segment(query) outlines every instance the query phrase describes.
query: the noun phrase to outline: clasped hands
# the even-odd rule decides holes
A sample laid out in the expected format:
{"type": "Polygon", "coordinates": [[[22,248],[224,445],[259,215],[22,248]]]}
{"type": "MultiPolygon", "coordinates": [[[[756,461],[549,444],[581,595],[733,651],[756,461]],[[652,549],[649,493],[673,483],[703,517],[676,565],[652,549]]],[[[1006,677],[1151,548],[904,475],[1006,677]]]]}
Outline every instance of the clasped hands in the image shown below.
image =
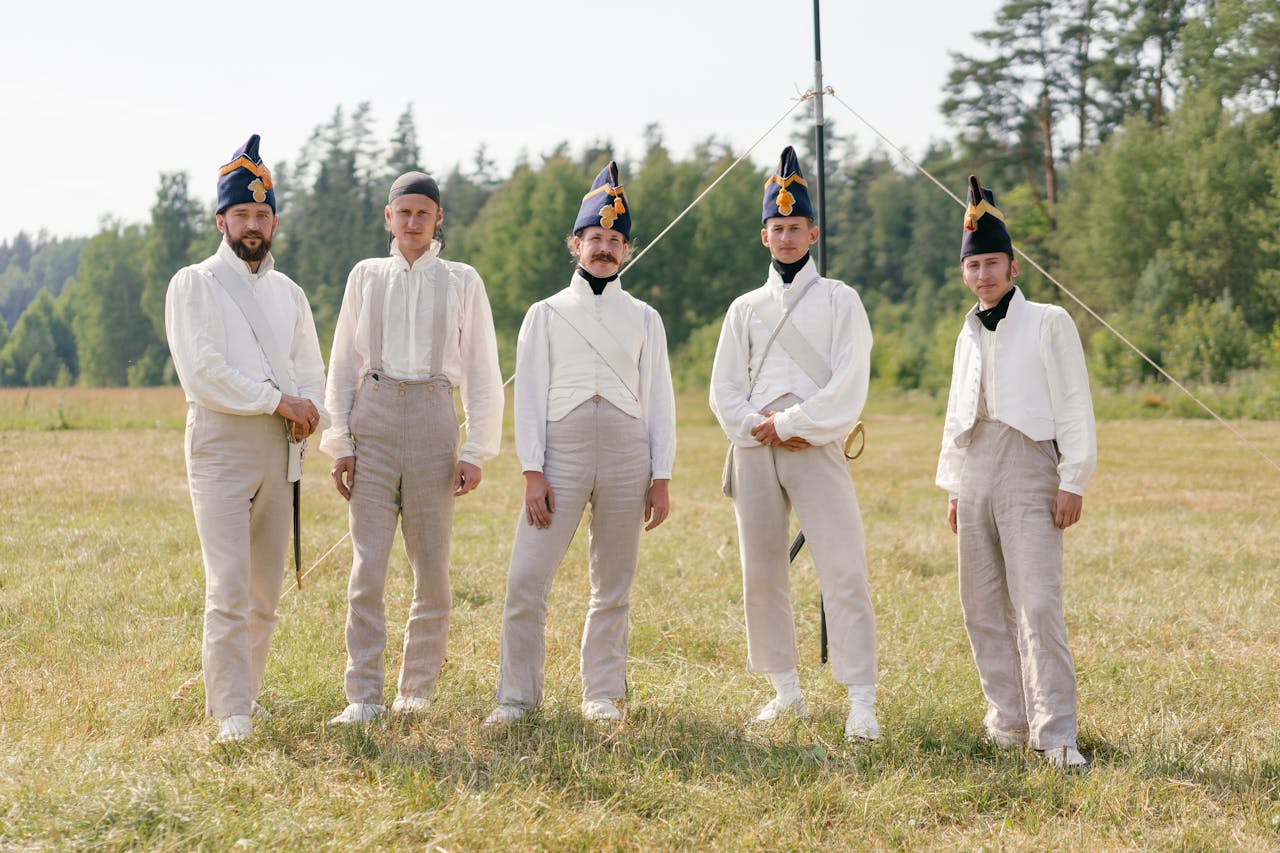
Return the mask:
{"type": "Polygon", "coordinates": [[[773,447],[781,447],[790,451],[796,451],[808,448],[812,445],[802,437],[796,436],[786,440],[782,440],[776,430],[774,421],[777,413],[772,410],[764,410],[765,419],[750,430],[752,436],[764,446],[773,447]]]}

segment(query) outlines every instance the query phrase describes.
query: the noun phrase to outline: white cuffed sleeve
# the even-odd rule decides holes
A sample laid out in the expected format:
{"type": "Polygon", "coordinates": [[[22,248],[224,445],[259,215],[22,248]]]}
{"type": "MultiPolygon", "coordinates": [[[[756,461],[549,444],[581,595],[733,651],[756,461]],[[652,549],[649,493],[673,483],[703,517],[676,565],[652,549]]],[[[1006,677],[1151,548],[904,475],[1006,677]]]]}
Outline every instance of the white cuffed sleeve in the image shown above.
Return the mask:
{"type": "Polygon", "coordinates": [[[460,271],[464,281],[464,301],[459,331],[459,347],[462,369],[460,391],[466,419],[466,440],[460,450],[459,460],[479,466],[496,456],[500,450],[504,394],[493,319],[483,280],[473,268],[465,267],[460,271]]]}
{"type": "Polygon", "coordinates": [[[1096,466],[1097,456],[1095,423],[1085,357],[1077,329],[1069,314],[1061,307],[1051,306],[1041,327],[1040,354],[1045,371],[1053,413],[1056,439],[1061,460],[1059,465],[1060,489],[1082,496],[1096,466]]]}
{"type": "Polygon", "coordinates": [[[215,291],[220,285],[198,267],[190,266],[178,271],[172,278],[166,293],[165,308],[166,335],[175,368],[187,398],[209,410],[238,415],[273,414],[279,404],[282,392],[268,380],[251,378],[229,363],[227,338],[224,323],[222,302],[215,291]]]}
{"type": "Polygon", "coordinates": [[[964,342],[964,331],[958,338],[953,355],[953,368],[943,432],[942,442],[935,482],[953,498],[959,493],[966,449],[957,445],[956,440],[965,428],[960,416],[961,403],[959,398],[963,387],[961,348],[964,342]]]}
{"type": "Polygon", "coordinates": [[[325,393],[326,381],[323,361],[311,307],[304,291],[295,283],[290,282],[296,311],[294,329],[289,348],[291,367],[299,395],[311,401],[316,408],[320,420],[317,430],[326,429],[331,423],[325,404],[325,393]]]}
{"type": "Polygon", "coordinates": [[[752,447],[760,444],[749,432],[763,420],[763,416],[751,405],[748,393],[751,385],[749,324],[752,320],[753,313],[746,301],[740,298],[732,303],[724,319],[712,367],[709,398],[710,407],[730,441],[738,446],[752,447]]]}
{"type": "Polygon", "coordinates": [[[349,274],[332,345],[324,404],[331,424],[321,438],[320,449],[335,459],[354,455],[354,444],[349,433],[349,420],[360,378],[366,368],[365,359],[356,347],[355,339],[363,306],[362,266],[358,265],[349,274]]]}
{"type": "Polygon", "coordinates": [[[544,303],[539,302],[530,307],[521,325],[517,342],[514,400],[515,411],[514,418],[516,450],[523,472],[542,471],[545,462],[548,395],[550,384],[550,350],[547,332],[549,310],[544,303]]]}
{"type": "Polygon", "coordinates": [[[676,423],[674,395],[664,325],[657,311],[646,306],[644,315],[645,339],[639,362],[639,400],[649,439],[652,479],[671,479],[676,451],[676,423]]]}

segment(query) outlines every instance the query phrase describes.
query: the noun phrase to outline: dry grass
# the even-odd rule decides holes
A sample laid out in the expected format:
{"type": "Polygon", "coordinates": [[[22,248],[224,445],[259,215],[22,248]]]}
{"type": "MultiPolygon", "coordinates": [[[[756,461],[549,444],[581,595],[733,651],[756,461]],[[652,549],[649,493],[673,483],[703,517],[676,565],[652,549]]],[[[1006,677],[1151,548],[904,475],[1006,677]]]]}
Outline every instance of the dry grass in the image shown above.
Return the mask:
{"type": "MultiPolygon", "coordinates": [[[[1280,475],[1210,422],[1106,421],[1100,427],[1101,464],[1080,527],[1068,535],[1067,615],[1080,675],[1083,748],[1095,762],[1086,775],[1055,775],[1030,757],[999,753],[980,739],[982,705],[955,598],[953,539],[944,526],[944,498],[931,484],[940,426],[934,413],[869,416],[870,448],[855,470],[868,531],[882,670],[880,742],[858,749],[841,741],[842,693],[816,661],[817,592],[807,555],[792,574],[813,719],[763,734],[745,734],[739,723],[768,691],[745,672],[740,587],[731,505],[717,491],[723,441],[699,397],[683,400],[674,518],[646,538],[634,598],[628,722],[618,729],[596,730],[577,718],[576,648],[585,598],[584,537],[577,539],[553,593],[548,646],[548,701],[531,722],[494,734],[478,725],[492,703],[505,569],[520,487],[511,441],[457,514],[453,567],[455,605],[448,662],[436,702],[419,721],[388,720],[358,731],[329,729],[323,722],[342,707],[343,623],[348,546],[341,547],[283,602],[263,702],[276,713],[245,748],[212,748],[199,687],[179,702],[170,693],[198,668],[202,576],[181,463],[181,397],[169,392],[10,392],[0,397],[0,423],[27,427],[0,432],[0,481],[5,507],[0,553],[0,849],[370,848],[525,849],[1100,848],[1273,848],[1280,844],[1280,685],[1276,674],[1280,475]],[[72,422],[100,429],[47,430],[41,414],[56,400],[72,422]]],[[[345,510],[324,476],[328,460],[316,454],[308,460],[305,505],[308,561],[345,533],[345,510]]],[[[1239,428],[1272,456],[1280,458],[1280,424],[1248,421],[1239,428]]],[[[408,571],[397,552],[388,611],[399,621],[408,603],[408,571]]],[[[398,666],[398,637],[392,635],[389,670],[398,666]]]]}
{"type": "Polygon", "coordinates": [[[0,388],[0,432],[19,430],[121,429],[169,428],[182,426],[186,415],[186,406],[181,392],[175,388],[0,388]]]}

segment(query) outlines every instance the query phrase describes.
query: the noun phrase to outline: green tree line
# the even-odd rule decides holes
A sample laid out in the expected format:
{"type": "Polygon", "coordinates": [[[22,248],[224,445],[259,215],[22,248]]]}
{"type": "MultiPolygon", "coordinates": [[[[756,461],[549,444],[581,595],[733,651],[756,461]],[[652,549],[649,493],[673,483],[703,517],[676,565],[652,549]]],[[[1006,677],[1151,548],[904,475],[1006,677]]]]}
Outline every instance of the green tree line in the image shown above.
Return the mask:
{"type": "MultiPolygon", "coordinates": [[[[1081,299],[1182,380],[1224,383],[1243,373],[1280,372],[1280,10],[1260,0],[1008,0],[989,29],[978,33],[979,54],[954,54],[942,109],[956,132],[920,157],[923,167],[959,194],[970,171],[995,188],[1017,243],[1081,299]]],[[[614,151],[608,140],[590,140],[524,156],[502,175],[481,145],[470,163],[450,167],[424,160],[411,108],[404,111],[388,137],[375,129],[370,103],[333,110],[291,162],[272,160],[282,221],[274,250],[281,267],[309,293],[324,347],[331,337],[347,273],[357,260],[387,251],[381,211],[390,180],[411,167],[433,172],[441,180],[448,256],[474,265],[486,281],[508,373],[518,324],[528,305],[564,286],[572,267],[563,242],[586,186],[614,151]]],[[[0,244],[0,385],[144,385],[174,382],[163,331],[163,293],[174,270],[207,256],[218,244],[209,203],[182,172],[161,175],[149,223],[106,221],[92,238],[18,237],[0,244]]],[[[958,275],[960,208],[929,180],[875,149],[864,150],[829,123],[826,218],[828,273],[859,289],[877,334],[872,374],[882,384],[934,393],[946,387],[958,318],[972,301],[958,275]]],[[[769,258],[757,239],[764,170],[742,163],[627,273],[627,287],[662,312],[682,384],[705,383],[721,316],[732,298],[762,281],[769,258]]],[[[640,251],[732,162],[736,153],[714,136],[682,154],[670,151],[657,124],[646,129],[641,156],[621,167],[635,217],[634,242],[640,251]]],[[[1119,389],[1152,380],[1156,372],[1040,276],[1025,268],[1021,284],[1031,297],[1062,303],[1080,320],[1096,381],[1119,389]]],[[[797,120],[794,135],[811,170],[813,141],[807,118],[797,120]]]]}

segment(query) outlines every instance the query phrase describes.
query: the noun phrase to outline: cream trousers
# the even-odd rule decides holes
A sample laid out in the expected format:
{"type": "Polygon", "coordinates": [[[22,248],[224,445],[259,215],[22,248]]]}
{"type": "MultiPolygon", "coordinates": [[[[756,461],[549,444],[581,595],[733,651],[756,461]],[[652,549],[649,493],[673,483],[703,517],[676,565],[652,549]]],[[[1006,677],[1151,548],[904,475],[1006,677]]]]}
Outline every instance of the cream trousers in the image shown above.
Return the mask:
{"type": "Polygon", "coordinates": [[[1052,506],[1058,487],[1058,455],[1052,441],[1035,442],[1001,421],[978,421],[966,452],[957,505],[960,595],[966,628],[988,706],[986,726],[1008,732],[1028,732],[1030,747],[1045,750],[1077,745],[1076,680],[1062,608],[1062,532],[1053,523],[1052,506]]]}
{"type": "Polygon", "coordinates": [[[453,476],[457,458],[459,428],[449,383],[444,380],[407,382],[366,376],[351,410],[350,427],[356,450],[356,472],[349,505],[349,521],[353,544],[353,561],[348,588],[346,695],[350,703],[383,704],[386,633],[384,594],[390,553],[399,520],[414,581],[413,596],[406,625],[398,689],[399,695],[430,699],[444,662],[451,606],[449,558],[454,511],[453,476]]]}
{"type": "Polygon", "coordinates": [[[273,415],[244,416],[224,414],[190,403],[186,425],[185,452],[190,493],[203,556],[206,578],[203,655],[207,715],[219,718],[249,714],[260,691],[283,581],[292,517],[292,485],[286,480],[287,448],[284,421],[273,415]]]}
{"type": "Polygon", "coordinates": [[[585,699],[615,699],[625,696],[629,622],[630,588],[637,568],[639,541],[651,472],[648,436],[643,421],[623,413],[601,397],[583,403],[562,419],[547,423],[547,445],[543,472],[556,500],[551,525],[543,530],[528,524],[522,509],[515,532],[502,625],[498,703],[529,708],[541,703],[543,696],[547,601],[553,580],[589,502],[591,508],[588,569],[591,591],[581,643],[580,665],[585,699]]]}
{"type": "Polygon", "coordinates": [[[794,669],[799,663],[790,590],[789,511],[794,507],[814,562],[827,618],[830,658],[834,680],[845,685],[874,685],[877,679],[875,618],[870,596],[863,526],[857,497],[840,441],[796,451],[766,447],[734,447],[732,477],[742,566],[749,669],[754,672],[779,673],[794,669]]]}

